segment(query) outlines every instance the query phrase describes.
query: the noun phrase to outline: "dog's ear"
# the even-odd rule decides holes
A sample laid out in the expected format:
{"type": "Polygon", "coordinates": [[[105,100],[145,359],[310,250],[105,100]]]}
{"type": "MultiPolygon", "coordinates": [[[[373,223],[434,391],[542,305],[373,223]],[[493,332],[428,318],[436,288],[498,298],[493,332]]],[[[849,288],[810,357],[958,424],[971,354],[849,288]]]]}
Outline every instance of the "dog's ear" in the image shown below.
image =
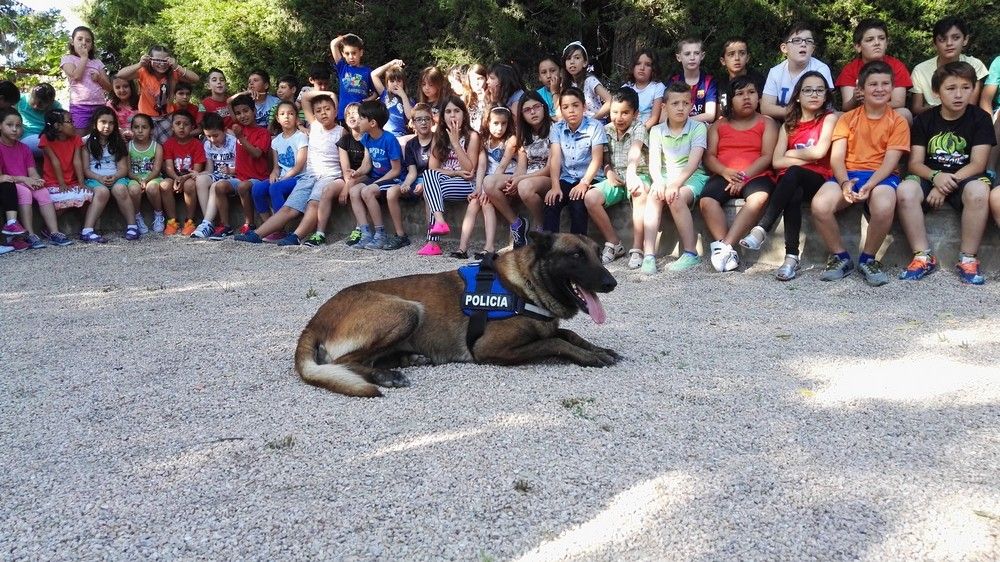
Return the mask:
{"type": "Polygon", "coordinates": [[[547,253],[552,249],[554,242],[554,234],[547,232],[529,231],[528,236],[532,243],[537,255],[541,256],[547,253]]]}

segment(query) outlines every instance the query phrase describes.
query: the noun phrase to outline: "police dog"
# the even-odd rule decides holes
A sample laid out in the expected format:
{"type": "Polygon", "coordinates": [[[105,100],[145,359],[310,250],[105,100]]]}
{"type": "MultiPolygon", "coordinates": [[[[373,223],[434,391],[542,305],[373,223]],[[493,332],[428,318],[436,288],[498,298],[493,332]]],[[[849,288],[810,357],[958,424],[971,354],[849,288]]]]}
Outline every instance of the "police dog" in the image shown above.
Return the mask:
{"type": "Polygon", "coordinates": [[[471,362],[512,365],[558,357],[583,366],[610,366],[621,358],[615,351],[595,346],[572,331],[559,328],[559,319],[569,319],[582,310],[599,324],[605,321],[605,312],[596,293],[613,291],[617,282],[600,261],[597,244],[583,235],[530,233],[531,244],[497,256],[494,267],[504,287],[550,313],[546,320],[522,315],[487,322],[482,334],[469,349],[466,338],[470,321],[461,308],[467,286],[458,271],[416,275],[363,283],[345,288],[322,305],[300,335],[295,355],[295,369],[305,382],[346,395],[364,397],[382,396],[378,387],[401,387],[410,385],[406,377],[394,369],[415,356],[422,356],[432,363],[471,362]]]}

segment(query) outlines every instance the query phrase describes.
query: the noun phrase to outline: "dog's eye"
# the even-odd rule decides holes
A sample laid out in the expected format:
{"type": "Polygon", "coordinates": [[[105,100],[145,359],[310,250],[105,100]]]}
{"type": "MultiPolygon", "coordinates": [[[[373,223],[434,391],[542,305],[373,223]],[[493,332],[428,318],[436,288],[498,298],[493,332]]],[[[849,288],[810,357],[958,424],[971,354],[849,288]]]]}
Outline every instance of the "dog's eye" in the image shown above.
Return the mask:
{"type": "Polygon", "coordinates": [[[571,254],[571,256],[575,259],[583,259],[583,256],[581,252],[580,251],[576,251],[571,254]]]}

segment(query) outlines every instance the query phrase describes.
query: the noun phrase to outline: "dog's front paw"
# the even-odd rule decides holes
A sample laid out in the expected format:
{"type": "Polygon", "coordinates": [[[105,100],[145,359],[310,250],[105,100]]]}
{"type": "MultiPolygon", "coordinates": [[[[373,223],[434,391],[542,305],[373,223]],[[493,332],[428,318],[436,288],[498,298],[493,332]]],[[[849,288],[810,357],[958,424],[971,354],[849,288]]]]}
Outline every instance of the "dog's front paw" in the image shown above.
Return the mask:
{"type": "Polygon", "coordinates": [[[373,382],[380,386],[390,388],[398,388],[407,387],[411,384],[408,378],[399,371],[391,370],[381,370],[373,373],[373,382]]]}
{"type": "Polygon", "coordinates": [[[611,357],[615,363],[625,358],[620,354],[614,350],[609,348],[599,348],[597,351],[607,355],[611,357]]]}

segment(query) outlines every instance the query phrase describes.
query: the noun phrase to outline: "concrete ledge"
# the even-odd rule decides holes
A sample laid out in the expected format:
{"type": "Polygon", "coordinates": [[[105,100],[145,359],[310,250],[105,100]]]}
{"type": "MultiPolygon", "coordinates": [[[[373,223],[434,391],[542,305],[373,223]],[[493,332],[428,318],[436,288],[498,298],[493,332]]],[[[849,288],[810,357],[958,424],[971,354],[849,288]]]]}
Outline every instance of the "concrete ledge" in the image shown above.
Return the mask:
{"type": "MultiPolygon", "coordinates": [[[[958,212],[947,206],[926,215],[927,231],[935,251],[945,264],[957,259],[960,242],[960,217],[958,212]]],[[[810,210],[806,207],[803,211],[803,226],[800,238],[803,264],[825,264],[827,252],[822,241],[813,228],[810,210]]],[[[912,254],[897,220],[878,255],[888,267],[903,267],[909,262],[912,254]]],[[[784,238],[783,223],[779,222],[760,252],[741,251],[743,262],[779,265],[784,259],[784,238]]],[[[853,255],[857,255],[867,224],[860,206],[854,206],[838,216],[846,246],[853,255]]],[[[404,227],[415,242],[423,239],[426,228],[425,210],[422,202],[403,202],[404,227]]],[[[990,219],[980,252],[983,261],[993,268],[1000,267],[1000,233],[990,219]]],[[[334,241],[345,237],[354,227],[353,215],[347,207],[337,207],[334,212],[327,230],[334,241]]],[[[657,253],[661,256],[678,254],[678,240],[668,211],[662,219],[657,253]]],[[[629,244],[632,238],[631,207],[627,203],[611,208],[610,217],[622,240],[629,244]]],[[[446,247],[457,246],[461,224],[466,207],[464,203],[455,202],[446,204],[446,219],[452,227],[452,234],[442,240],[446,247]]],[[[97,226],[104,232],[117,233],[125,228],[112,199],[97,226]]],[[[83,216],[81,210],[70,210],[59,216],[61,230],[71,234],[79,231],[83,216]]],[[[699,253],[706,255],[711,237],[699,213],[694,211],[699,253]]],[[[231,224],[242,224],[243,216],[238,204],[231,204],[231,224]]],[[[501,247],[509,243],[505,223],[498,227],[497,243],[501,247]]],[[[742,200],[734,200],[725,207],[730,221],[742,205],[742,200]]],[[[482,221],[480,217],[473,239],[473,250],[483,241],[482,221]]],[[[153,212],[144,201],[143,213],[148,223],[153,212]]],[[[589,235],[600,242],[600,235],[592,226],[589,235]]],[[[41,217],[35,212],[35,225],[42,225],[41,217]]],[[[179,203],[179,212],[183,215],[183,204],[179,203]]],[[[384,212],[384,218],[389,225],[388,213],[384,212]]],[[[568,222],[564,222],[563,229],[568,231],[568,222]]]]}

